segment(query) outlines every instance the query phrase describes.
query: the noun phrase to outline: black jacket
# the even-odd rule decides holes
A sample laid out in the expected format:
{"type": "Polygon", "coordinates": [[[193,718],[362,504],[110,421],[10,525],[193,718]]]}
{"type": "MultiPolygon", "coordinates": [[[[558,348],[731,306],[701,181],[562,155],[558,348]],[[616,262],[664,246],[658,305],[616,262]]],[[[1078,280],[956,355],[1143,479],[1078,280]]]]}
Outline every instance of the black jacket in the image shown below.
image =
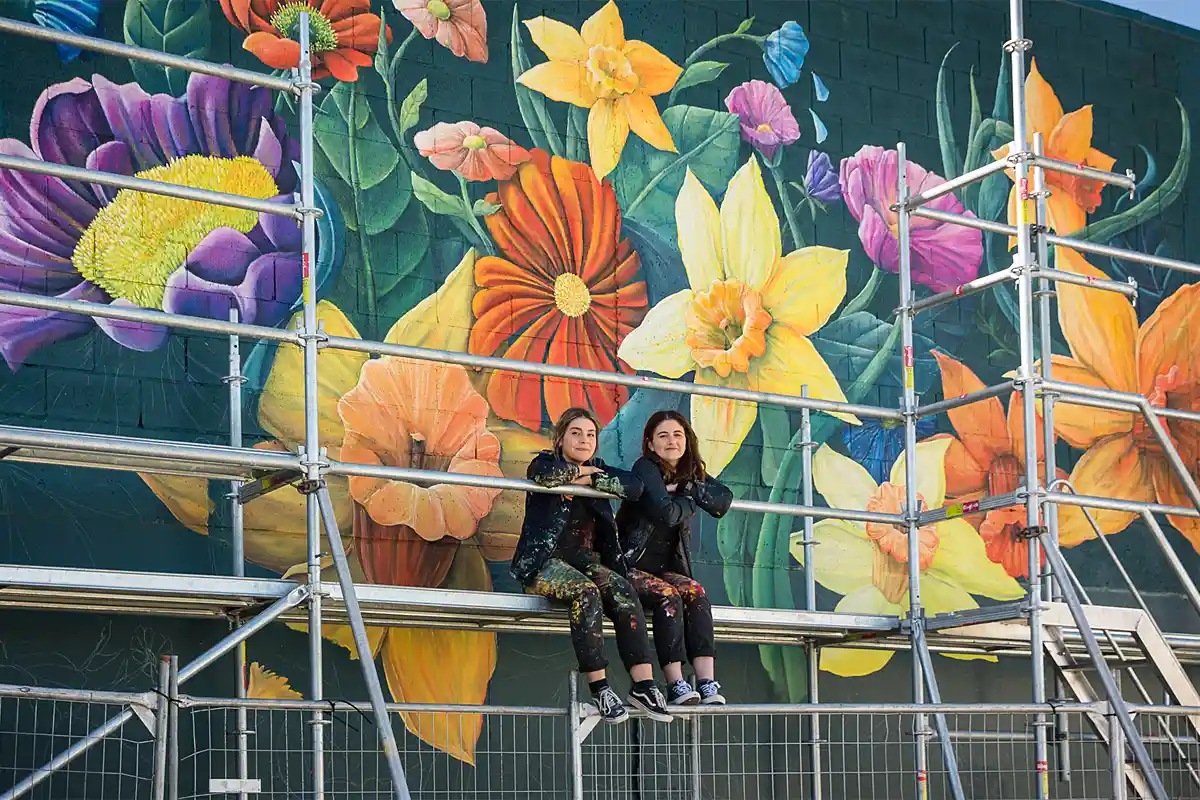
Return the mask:
{"type": "MultiPolygon", "coordinates": [[[[559,538],[569,522],[572,502],[565,495],[527,492],[522,531],[510,565],[510,572],[520,584],[528,585],[555,551],[559,538]]],[[[604,499],[580,497],[590,508],[596,519],[596,549],[604,565],[624,575],[629,571],[618,538],[617,529],[610,501],[604,499]]],[[[543,451],[532,460],[527,471],[527,477],[542,486],[553,487],[569,484],[579,476],[579,466],[550,451],[543,451]]],[[[629,500],[636,500],[642,492],[641,483],[631,473],[606,465],[599,457],[585,464],[604,470],[592,476],[592,488],[629,500]]]]}
{"type": "Polygon", "coordinates": [[[643,487],[640,498],[624,502],[616,516],[625,558],[629,564],[647,572],[658,573],[669,571],[692,577],[690,550],[690,521],[698,507],[717,519],[728,511],[734,496],[725,485],[708,476],[701,482],[685,481],[678,486],[675,493],[668,493],[662,471],[656,462],[643,456],[633,466],[632,471],[643,487]]]}

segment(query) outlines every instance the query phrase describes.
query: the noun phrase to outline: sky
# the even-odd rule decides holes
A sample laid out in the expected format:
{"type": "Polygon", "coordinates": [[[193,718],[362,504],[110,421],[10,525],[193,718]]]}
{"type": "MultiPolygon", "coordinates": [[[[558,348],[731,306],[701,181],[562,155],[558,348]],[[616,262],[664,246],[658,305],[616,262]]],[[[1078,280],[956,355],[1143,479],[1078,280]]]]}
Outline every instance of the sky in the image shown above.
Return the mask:
{"type": "Polygon", "coordinates": [[[1107,0],[1113,4],[1136,10],[1189,27],[1200,30],[1200,0],[1107,0]]]}

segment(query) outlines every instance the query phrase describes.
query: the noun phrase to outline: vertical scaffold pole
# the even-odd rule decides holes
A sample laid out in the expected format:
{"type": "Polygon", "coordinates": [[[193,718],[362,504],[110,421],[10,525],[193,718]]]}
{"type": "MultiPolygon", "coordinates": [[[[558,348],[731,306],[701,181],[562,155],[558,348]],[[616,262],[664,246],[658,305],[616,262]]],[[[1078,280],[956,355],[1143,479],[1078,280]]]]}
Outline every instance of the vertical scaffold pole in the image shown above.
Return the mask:
{"type": "MultiPolygon", "coordinates": [[[[924,703],[924,671],[919,654],[920,638],[919,621],[923,615],[920,590],[919,512],[916,467],[916,404],[914,370],[913,332],[910,237],[909,189],[907,179],[907,160],[905,143],[897,143],[897,180],[900,304],[903,377],[902,412],[904,416],[905,442],[906,519],[909,572],[909,621],[912,626],[912,697],[915,704],[924,703]]],[[[914,719],[915,774],[917,800],[926,800],[928,793],[927,743],[928,723],[926,715],[918,714],[914,719]]]]}
{"type": "MultiPolygon", "coordinates": [[[[1026,75],[1025,54],[1032,44],[1024,37],[1023,0],[1010,0],[1010,40],[1004,44],[1011,60],[1013,121],[1014,136],[1009,155],[1015,159],[1017,249],[1012,263],[1018,270],[1018,331],[1020,354],[1018,380],[1022,395],[1025,470],[1024,483],[1026,494],[1026,528],[1032,532],[1040,526],[1036,409],[1036,384],[1034,378],[1032,302],[1032,271],[1035,263],[1032,238],[1034,220],[1028,213],[1030,195],[1027,124],[1024,87],[1026,75]]],[[[1044,659],[1041,623],[1041,589],[1038,577],[1041,565],[1040,546],[1036,536],[1028,538],[1028,559],[1031,647],[1032,701],[1039,704],[1045,701],[1044,659]]],[[[1049,795],[1045,717],[1039,714],[1034,723],[1035,742],[1036,798],[1046,800],[1049,795]]]]}
{"type": "MultiPolygon", "coordinates": [[[[313,154],[313,95],[317,88],[313,81],[310,51],[310,14],[306,12],[300,14],[300,57],[297,87],[299,93],[301,156],[302,254],[302,288],[303,310],[305,436],[303,458],[306,481],[315,483],[321,480],[317,395],[318,332],[314,270],[316,256],[314,167],[313,154]]],[[[306,498],[307,581],[312,591],[309,600],[309,649],[311,678],[310,700],[323,700],[323,667],[320,509],[316,492],[309,492],[306,498]]],[[[314,710],[311,721],[312,800],[325,800],[324,730],[325,720],[323,712],[314,710]]]]}
{"type": "MultiPolygon", "coordinates": [[[[812,470],[813,450],[810,409],[804,407],[801,411],[802,463],[803,474],[802,501],[807,507],[814,503],[814,490],[812,470]]],[[[806,516],[803,520],[803,540],[805,595],[805,609],[811,612],[816,611],[816,583],[815,578],[813,529],[814,525],[812,517],[806,516]]],[[[820,743],[821,727],[819,714],[813,714],[809,717],[808,736],[811,771],[810,800],[821,800],[821,752],[820,743]]],[[[819,649],[811,639],[806,646],[807,673],[809,690],[809,702],[815,704],[819,702],[819,649]]],[[[809,387],[805,384],[801,388],[801,397],[809,397],[809,387]]]]}
{"type": "MultiPolygon", "coordinates": [[[[245,379],[241,374],[240,337],[232,333],[229,337],[228,374],[225,379],[229,388],[230,416],[230,446],[241,448],[243,443],[242,410],[242,385],[245,379]]],[[[239,498],[240,481],[234,479],[230,484],[229,502],[231,533],[231,572],[234,577],[245,577],[244,537],[244,513],[239,498]]],[[[248,739],[248,717],[246,709],[239,707],[235,712],[237,746],[238,778],[244,782],[249,776],[248,739]]],[[[240,699],[246,698],[246,644],[242,641],[235,650],[235,696],[240,699]]],[[[238,309],[235,305],[229,311],[229,322],[237,324],[240,316],[238,309]]],[[[249,800],[249,794],[239,791],[239,800],[249,800]]]]}

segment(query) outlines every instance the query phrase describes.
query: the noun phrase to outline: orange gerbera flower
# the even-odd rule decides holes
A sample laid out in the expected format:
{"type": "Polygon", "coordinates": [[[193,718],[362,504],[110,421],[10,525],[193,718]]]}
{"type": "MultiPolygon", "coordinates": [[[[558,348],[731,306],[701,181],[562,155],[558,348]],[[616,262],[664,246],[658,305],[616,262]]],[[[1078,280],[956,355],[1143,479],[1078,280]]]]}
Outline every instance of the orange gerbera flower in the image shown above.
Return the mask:
{"type": "MultiPolygon", "coordinates": [[[[469,342],[470,353],[598,370],[632,372],[616,353],[621,341],[640,323],[647,311],[647,289],[639,275],[640,259],[627,240],[621,239],[621,217],[612,184],[600,182],[589,166],[534,150],[532,160],[520,166],[514,177],[486,198],[502,208],[485,220],[502,256],[480,258],[475,265],[474,323],[469,342]]],[[[554,420],[570,406],[589,406],[605,424],[612,419],[628,394],[623,387],[496,371],[487,385],[487,399],[497,415],[538,431],[547,415],[554,420]]]]}
{"type": "MultiPolygon", "coordinates": [[[[1059,320],[1073,357],[1053,356],[1054,379],[1143,395],[1155,406],[1200,412],[1200,283],[1184,287],[1162,302],[1140,328],[1133,307],[1120,295],[1059,283],[1059,320]]],[[[1054,408],[1055,431],[1074,447],[1088,448],[1070,474],[1076,489],[1082,494],[1185,506],[1192,505],[1143,416],[1059,403],[1054,408]]],[[[1200,423],[1162,419],[1183,460],[1194,476],[1200,473],[1200,423]]],[[[1064,545],[1073,545],[1096,536],[1078,508],[1059,507],[1059,536],[1064,545]]],[[[1073,251],[1057,248],[1057,267],[1079,274],[1103,278],[1107,276],[1073,251]]],[[[1122,531],[1136,515],[1121,511],[1095,510],[1091,511],[1105,535],[1122,531]]],[[[1200,520],[1169,515],[1170,522],[1200,551],[1200,520]]]]}
{"type": "MultiPolygon", "coordinates": [[[[1043,135],[1044,153],[1049,157],[1106,171],[1113,169],[1115,159],[1092,147],[1093,123],[1092,105],[1086,105],[1066,115],[1052,87],[1041,75],[1033,58],[1025,86],[1029,141],[1037,132],[1043,135]]],[[[1047,201],[1048,226],[1063,236],[1072,233],[1086,226],[1086,215],[1095,211],[1101,203],[1102,183],[1057,172],[1045,171],[1045,179],[1051,193],[1047,201]]],[[[1010,191],[1008,220],[1011,225],[1016,223],[1017,186],[1010,191]]],[[[993,151],[995,158],[1007,158],[1008,145],[993,151]]]]}
{"type": "MultiPolygon", "coordinates": [[[[299,38],[300,14],[307,10],[310,15],[310,50],[313,66],[313,79],[320,79],[331,75],[340,81],[352,82],[357,80],[359,67],[369,67],[377,50],[381,18],[370,12],[370,0],[221,0],[222,9],[229,22],[248,34],[242,46],[268,66],[278,70],[298,67],[300,57],[299,38]]],[[[392,41],[389,28],[386,32],[387,41],[392,41]]]]}
{"type": "MultiPolygon", "coordinates": [[[[930,439],[950,438],[951,444],[946,455],[947,504],[958,504],[1015,491],[1023,481],[1025,466],[1024,412],[1021,395],[1015,392],[1010,396],[1007,418],[999,398],[991,398],[950,410],[948,416],[958,438],[941,433],[930,439]]],[[[1018,538],[1017,533],[1025,524],[1025,506],[1019,505],[968,516],[967,520],[975,526],[984,542],[989,560],[1001,565],[1011,577],[1028,577],[1028,541],[1018,538]]],[[[981,390],[986,387],[965,364],[935,350],[942,377],[943,397],[951,398],[981,390]]],[[[1045,451],[1040,414],[1036,422],[1038,463],[1042,469],[1045,451]]],[[[1066,472],[1059,470],[1059,477],[1066,477],[1066,472]]]]}

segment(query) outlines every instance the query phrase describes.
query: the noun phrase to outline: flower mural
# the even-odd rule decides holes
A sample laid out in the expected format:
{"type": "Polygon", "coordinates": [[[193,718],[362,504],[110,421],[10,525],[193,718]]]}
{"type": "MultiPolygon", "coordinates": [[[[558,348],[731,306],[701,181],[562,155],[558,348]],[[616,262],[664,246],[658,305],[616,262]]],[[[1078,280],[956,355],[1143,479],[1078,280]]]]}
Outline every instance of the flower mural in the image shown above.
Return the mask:
{"type": "Polygon", "coordinates": [[[427,157],[438,169],[452,171],[469,181],[506,181],[512,178],[518,166],[530,160],[530,153],[493,128],[480,126],[470,121],[464,121],[456,124],[440,123],[414,136],[414,142],[422,156],[427,157]]]}
{"type": "MultiPolygon", "coordinates": [[[[294,220],[286,217],[72,182],[10,170],[0,170],[0,250],[10,261],[0,283],[4,288],[91,302],[148,308],[225,319],[233,306],[244,321],[273,327],[286,319],[300,293],[300,232],[294,220]]],[[[36,103],[29,146],[12,138],[0,141],[0,153],[289,203],[297,185],[298,145],[288,136],[284,120],[273,112],[269,92],[206,76],[192,76],[185,97],[150,96],[136,84],[117,85],[97,74],[91,82],[77,79],[50,87],[36,103]]],[[[94,322],[73,314],[7,307],[0,311],[0,350],[11,368],[23,363],[35,350],[54,342],[88,333],[94,322]]],[[[94,324],[119,344],[137,350],[154,350],[167,340],[165,327],[97,319],[94,324]]]]}
{"type": "Polygon", "coordinates": [[[798,81],[811,44],[801,25],[794,21],[788,21],[766,37],[763,46],[763,61],[775,84],[781,88],[786,88],[798,81]]]}
{"type": "MultiPolygon", "coordinates": [[[[679,244],[690,287],[668,297],[649,311],[643,324],[624,341],[618,355],[633,367],[676,378],[694,369],[698,383],[786,394],[806,383],[813,397],[835,400],[846,399],[836,378],[808,338],[830,318],[845,296],[846,252],[818,247],[804,248],[783,256],[779,223],[755,157],[751,157],[730,182],[720,209],[690,170],[676,204],[679,244]]],[[[717,476],[732,459],[758,416],[756,403],[693,395],[691,401],[691,420],[704,444],[704,457],[711,473],[717,476]]]]}
{"type": "Polygon", "coordinates": [[[730,112],[738,116],[743,139],[749,142],[767,159],[773,159],[781,147],[795,142],[800,138],[800,128],[780,90],[762,81],[755,80],[736,86],[727,97],[725,103],[730,112]]]}
{"type": "Polygon", "coordinates": [[[481,0],[393,0],[396,7],[426,39],[433,39],[459,57],[465,57],[471,61],[483,63],[488,62],[487,21],[481,0]]]}
{"type": "MultiPolygon", "coordinates": [[[[850,612],[903,615],[907,609],[909,573],[908,536],[903,526],[822,519],[814,525],[813,536],[820,544],[813,562],[816,579],[823,586],[843,596],[834,610],[850,612]]],[[[979,607],[972,594],[1003,601],[1023,597],[1024,589],[997,564],[989,560],[979,534],[961,517],[920,528],[919,563],[922,602],[928,615],[979,607]]],[[[860,464],[823,445],[813,457],[813,485],[832,507],[897,514],[903,512],[906,490],[904,456],[893,463],[888,480],[879,485],[860,464]]],[[[946,454],[952,443],[947,438],[917,444],[917,495],[922,510],[943,505],[947,487],[946,454]]],[[[851,648],[823,648],[820,669],[845,677],[866,675],[883,668],[891,658],[892,651],[851,648]]],[[[792,536],[792,553],[798,562],[804,563],[803,533],[792,536]]]]}

